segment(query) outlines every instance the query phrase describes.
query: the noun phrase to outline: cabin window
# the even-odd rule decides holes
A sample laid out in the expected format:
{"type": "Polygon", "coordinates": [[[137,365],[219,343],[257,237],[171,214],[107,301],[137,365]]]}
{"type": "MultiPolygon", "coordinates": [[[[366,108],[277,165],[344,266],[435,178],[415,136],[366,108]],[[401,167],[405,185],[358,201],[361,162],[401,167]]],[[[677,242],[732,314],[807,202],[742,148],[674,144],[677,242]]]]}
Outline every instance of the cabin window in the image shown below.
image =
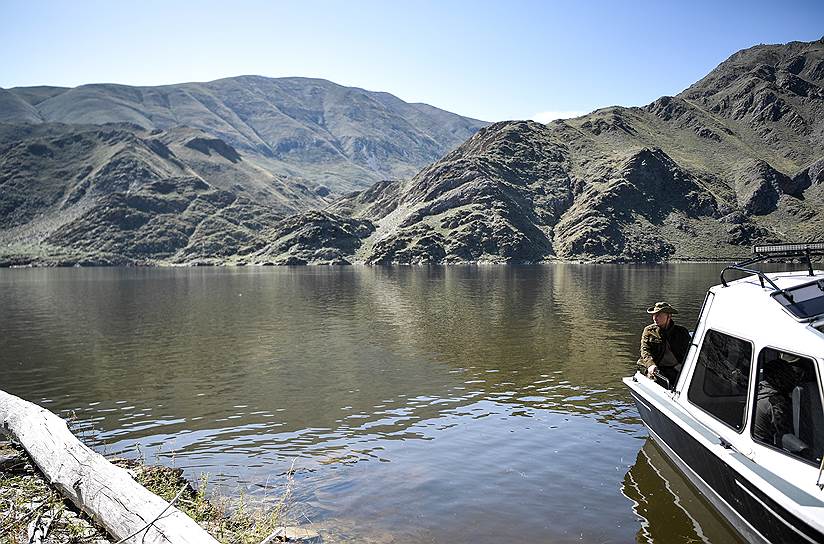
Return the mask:
{"type": "Polygon", "coordinates": [[[777,292],[772,295],[779,303],[794,315],[797,319],[804,319],[811,318],[824,313],[824,280],[817,280],[806,284],[800,285],[781,291],[777,292]]]}
{"type": "Polygon", "coordinates": [[[740,431],[744,427],[749,374],[752,356],[752,343],[714,330],[708,330],[705,335],[688,391],[688,398],[691,402],[731,427],[740,431]]]}
{"type": "Polygon", "coordinates": [[[758,380],[756,387],[751,430],[754,441],[779,449],[785,453],[816,464],[820,463],[824,449],[824,413],[822,409],[821,396],[815,370],[815,364],[812,359],[766,347],[759,353],[757,371],[758,380]]]}

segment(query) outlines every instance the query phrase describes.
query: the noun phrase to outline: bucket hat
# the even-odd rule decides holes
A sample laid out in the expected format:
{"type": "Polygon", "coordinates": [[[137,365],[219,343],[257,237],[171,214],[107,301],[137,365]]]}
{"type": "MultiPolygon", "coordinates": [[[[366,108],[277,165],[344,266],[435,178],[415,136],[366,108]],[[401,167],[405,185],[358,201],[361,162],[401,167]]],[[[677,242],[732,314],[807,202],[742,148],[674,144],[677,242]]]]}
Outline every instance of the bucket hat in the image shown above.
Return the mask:
{"type": "Polygon", "coordinates": [[[646,310],[648,314],[653,314],[661,312],[672,314],[677,314],[678,312],[675,308],[671,306],[668,302],[661,301],[657,302],[646,310]]]}

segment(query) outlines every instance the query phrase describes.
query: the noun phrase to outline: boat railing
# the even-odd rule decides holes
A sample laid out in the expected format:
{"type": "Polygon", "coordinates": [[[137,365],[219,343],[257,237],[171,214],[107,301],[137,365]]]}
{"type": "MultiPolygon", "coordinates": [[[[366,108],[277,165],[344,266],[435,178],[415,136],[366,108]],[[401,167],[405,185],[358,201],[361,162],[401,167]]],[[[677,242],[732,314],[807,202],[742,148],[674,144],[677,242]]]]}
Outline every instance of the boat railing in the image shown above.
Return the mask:
{"type": "MultiPolygon", "coordinates": [[[[724,276],[724,273],[729,270],[737,270],[758,276],[762,288],[765,288],[765,282],[769,283],[772,288],[776,291],[782,291],[764,272],[759,270],[745,267],[740,264],[734,264],[726,267],[722,270],[721,276],[721,280],[724,287],[728,286],[727,282],[724,276]]],[[[751,264],[758,261],[749,261],[745,264],[751,264]]],[[[762,258],[757,260],[763,260],[762,258]]]]}
{"type": "Polygon", "coordinates": [[[721,273],[722,286],[727,287],[728,283],[725,275],[726,271],[735,270],[755,275],[759,278],[762,289],[767,282],[776,292],[783,292],[763,271],[748,267],[753,264],[769,259],[782,258],[802,258],[807,265],[809,275],[814,276],[811,256],[824,255],[824,242],[816,242],[814,243],[780,244],[753,246],[753,257],[741,262],[735,263],[724,268],[721,273]]]}

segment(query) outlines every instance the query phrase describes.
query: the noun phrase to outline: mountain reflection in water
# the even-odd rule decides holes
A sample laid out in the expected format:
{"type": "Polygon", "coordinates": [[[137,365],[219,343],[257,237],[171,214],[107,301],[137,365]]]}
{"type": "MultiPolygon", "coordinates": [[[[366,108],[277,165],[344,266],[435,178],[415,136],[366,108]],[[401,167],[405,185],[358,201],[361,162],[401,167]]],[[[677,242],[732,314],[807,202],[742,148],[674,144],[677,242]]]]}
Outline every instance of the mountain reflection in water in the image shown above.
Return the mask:
{"type": "Polygon", "coordinates": [[[277,268],[0,270],[0,388],[74,418],[73,429],[89,444],[106,453],[145,457],[182,467],[193,480],[203,471],[230,493],[269,495],[295,462],[295,491],[302,513],[326,529],[328,540],[473,542],[498,542],[505,537],[520,542],[624,542],[660,531],[682,542],[696,531],[651,517],[642,523],[620,489],[646,434],[620,378],[633,372],[640,330],[647,323],[646,306],[657,300],[668,300],[681,310],[678,321],[692,327],[707,287],[717,282],[719,265],[599,266],[560,264],[542,266],[277,268]]]}

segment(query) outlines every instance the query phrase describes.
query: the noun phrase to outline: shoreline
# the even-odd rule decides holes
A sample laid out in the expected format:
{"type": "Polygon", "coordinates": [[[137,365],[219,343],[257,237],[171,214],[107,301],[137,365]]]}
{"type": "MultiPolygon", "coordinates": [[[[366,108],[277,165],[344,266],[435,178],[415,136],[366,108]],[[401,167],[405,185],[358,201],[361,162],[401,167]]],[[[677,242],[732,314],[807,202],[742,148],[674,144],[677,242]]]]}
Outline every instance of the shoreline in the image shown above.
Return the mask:
{"type": "MultiPolygon", "coordinates": [[[[176,506],[221,543],[275,542],[284,540],[311,543],[321,543],[320,535],[314,531],[289,525],[287,512],[291,491],[289,487],[271,509],[267,509],[261,504],[247,504],[243,498],[231,499],[208,490],[208,478],[203,474],[196,486],[184,477],[182,469],[156,465],[148,465],[136,460],[112,457],[111,463],[126,470],[137,482],[153,493],[176,506]]],[[[97,523],[65,497],[49,482],[22,446],[0,435],[0,534],[14,538],[10,542],[30,542],[29,533],[38,529],[43,535],[42,542],[74,544],[112,544],[116,541],[97,523]]]]}
{"type": "MultiPolygon", "coordinates": [[[[448,263],[380,263],[372,264],[363,262],[345,263],[322,263],[288,264],[231,262],[198,262],[182,264],[170,263],[97,263],[89,264],[77,262],[43,262],[16,264],[0,261],[0,269],[69,268],[150,268],[163,269],[186,268],[263,268],[270,267],[295,269],[302,268],[338,268],[355,267],[386,268],[401,267],[420,268],[439,267],[443,268],[456,267],[534,267],[561,264],[568,264],[594,266],[615,265],[646,266],[657,266],[675,264],[724,264],[733,263],[745,259],[746,255],[722,257],[683,258],[660,261],[631,261],[604,259],[575,260],[555,259],[536,262],[504,262],[485,260],[448,263]]],[[[766,260],[765,263],[777,263],[798,264],[801,260],[766,260]]],[[[812,258],[813,262],[824,262],[822,258],[812,258]]]]}

